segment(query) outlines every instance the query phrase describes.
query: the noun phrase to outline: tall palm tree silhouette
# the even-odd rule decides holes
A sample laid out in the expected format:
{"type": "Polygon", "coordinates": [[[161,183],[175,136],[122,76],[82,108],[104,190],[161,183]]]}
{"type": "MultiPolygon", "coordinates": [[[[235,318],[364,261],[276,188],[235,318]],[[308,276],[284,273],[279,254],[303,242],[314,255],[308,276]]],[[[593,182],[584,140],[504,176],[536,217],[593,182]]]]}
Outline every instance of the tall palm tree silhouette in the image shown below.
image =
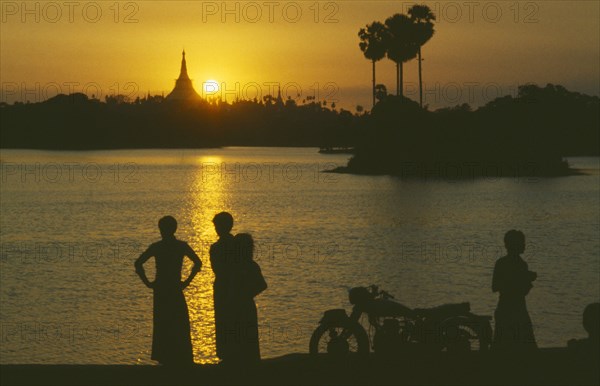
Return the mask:
{"type": "Polygon", "coordinates": [[[372,67],[373,77],[372,81],[373,93],[373,107],[376,101],[375,98],[376,72],[376,62],[382,59],[386,53],[386,39],[387,31],[385,25],[380,22],[374,22],[364,28],[360,28],[358,35],[361,40],[359,46],[365,57],[372,61],[372,67]]]}
{"type": "Polygon", "coordinates": [[[416,41],[415,31],[413,21],[407,16],[403,14],[396,14],[386,19],[385,24],[388,30],[386,48],[387,46],[387,57],[391,60],[396,63],[397,80],[396,89],[396,95],[403,96],[403,63],[415,58],[417,56],[418,48],[416,41]]]}
{"type": "Polygon", "coordinates": [[[427,5],[414,5],[407,11],[414,25],[415,41],[418,47],[419,82],[420,106],[423,107],[422,88],[422,65],[421,48],[426,42],[430,40],[434,33],[434,26],[432,22],[436,20],[435,16],[431,10],[427,5]]]}

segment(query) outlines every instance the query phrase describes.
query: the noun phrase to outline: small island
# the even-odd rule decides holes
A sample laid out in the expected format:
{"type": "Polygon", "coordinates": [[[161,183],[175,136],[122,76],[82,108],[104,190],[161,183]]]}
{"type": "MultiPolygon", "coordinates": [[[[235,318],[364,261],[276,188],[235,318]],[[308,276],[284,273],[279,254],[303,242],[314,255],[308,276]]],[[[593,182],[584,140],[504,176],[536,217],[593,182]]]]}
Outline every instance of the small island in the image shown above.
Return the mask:
{"type": "Polygon", "coordinates": [[[531,84],[520,86],[517,97],[505,96],[494,100],[476,110],[465,104],[432,112],[422,108],[415,102],[401,96],[378,94],[378,102],[364,124],[363,133],[355,154],[346,167],[338,168],[337,172],[360,174],[385,174],[407,177],[425,178],[522,177],[564,176],[579,173],[570,167],[563,157],[598,155],[600,104],[600,98],[569,91],[561,86],[549,84],[543,87],[531,84]]]}

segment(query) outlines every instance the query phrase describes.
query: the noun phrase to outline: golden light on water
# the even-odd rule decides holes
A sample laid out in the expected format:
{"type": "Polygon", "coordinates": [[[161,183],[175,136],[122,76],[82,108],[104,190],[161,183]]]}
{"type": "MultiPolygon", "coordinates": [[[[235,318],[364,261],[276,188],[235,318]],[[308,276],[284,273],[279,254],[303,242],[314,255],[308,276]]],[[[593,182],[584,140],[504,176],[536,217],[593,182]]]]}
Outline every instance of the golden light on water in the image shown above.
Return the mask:
{"type": "MultiPolygon", "coordinates": [[[[198,173],[200,174],[199,178],[203,178],[206,180],[211,179],[211,175],[210,170],[207,170],[207,165],[217,165],[222,163],[222,159],[217,156],[202,156],[197,159],[196,163],[202,166],[198,173]],[[204,174],[204,177],[201,175],[204,174]]],[[[205,186],[206,189],[211,188],[210,186],[205,186]]]]}
{"type": "MultiPolygon", "coordinates": [[[[190,245],[200,256],[203,264],[202,270],[194,280],[185,293],[190,315],[191,331],[194,354],[194,362],[202,364],[213,364],[219,362],[216,354],[213,295],[213,287],[214,275],[210,266],[209,253],[210,246],[217,238],[212,221],[215,214],[222,211],[227,211],[229,206],[226,181],[216,174],[207,172],[200,166],[195,177],[195,180],[190,191],[192,235],[188,241],[190,245]]],[[[206,162],[217,163],[221,160],[216,157],[209,157],[209,159],[202,159],[202,166],[206,162]]],[[[188,273],[191,265],[188,259],[185,269],[188,273]]]]}

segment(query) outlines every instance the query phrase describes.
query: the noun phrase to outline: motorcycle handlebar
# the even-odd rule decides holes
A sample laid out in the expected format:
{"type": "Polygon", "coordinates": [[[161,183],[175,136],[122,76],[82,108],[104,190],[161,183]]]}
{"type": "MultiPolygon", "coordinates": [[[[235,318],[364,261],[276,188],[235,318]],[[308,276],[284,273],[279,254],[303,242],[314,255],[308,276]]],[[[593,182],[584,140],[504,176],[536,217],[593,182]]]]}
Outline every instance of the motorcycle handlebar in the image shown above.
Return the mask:
{"type": "Polygon", "coordinates": [[[373,284],[368,287],[371,291],[372,294],[376,296],[381,295],[385,298],[390,299],[394,299],[394,296],[383,290],[379,290],[379,286],[373,284]]]}

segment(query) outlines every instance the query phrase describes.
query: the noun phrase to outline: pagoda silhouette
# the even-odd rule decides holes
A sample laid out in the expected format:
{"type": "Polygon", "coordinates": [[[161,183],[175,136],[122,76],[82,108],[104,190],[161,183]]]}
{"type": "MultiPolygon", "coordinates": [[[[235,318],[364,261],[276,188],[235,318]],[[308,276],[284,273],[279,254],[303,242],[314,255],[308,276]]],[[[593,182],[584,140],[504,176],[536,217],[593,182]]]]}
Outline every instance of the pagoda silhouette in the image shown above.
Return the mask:
{"type": "Polygon", "coordinates": [[[181,69],[179,77],[176,81],[174,89],[167,95],[166,100],[171,101],[196,101],[201,99],[201,97],[195,90],[192,85],[192,81],[189,77],[187,72],[187,68],[185,56],[185,50],[183,50],[182,55],[181,69]]]}

